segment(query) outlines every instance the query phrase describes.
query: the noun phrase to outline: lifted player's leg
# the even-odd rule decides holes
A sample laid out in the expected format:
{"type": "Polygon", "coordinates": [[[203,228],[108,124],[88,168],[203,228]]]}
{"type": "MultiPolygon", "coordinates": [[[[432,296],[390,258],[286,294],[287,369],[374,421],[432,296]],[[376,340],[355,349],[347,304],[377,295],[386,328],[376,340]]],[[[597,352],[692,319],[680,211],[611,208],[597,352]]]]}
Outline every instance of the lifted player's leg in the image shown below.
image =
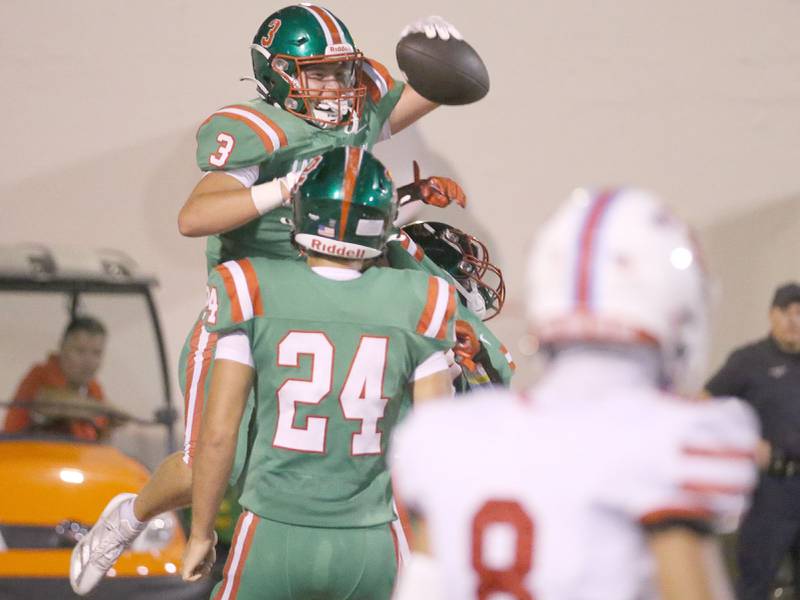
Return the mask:
{"type": "Polygon", "coordinates": [[[111,499],[92,528],[78,543],[73,551],[70,566],[70,580],[73,590],[80,595],[88,594],[96,587],[121,554],[145,528],[149,520],[165,512],[188,506],[191,501],[191,461],[201,422],[202,410],[213,363],[213,356],[216,344],[216,335],[207,333],[199,318],[184,344],[179,364],[180,380],[185,402],[185,429],[183,451],[174,453],[162,461],[139,494],[121,494],[111,499]]]}

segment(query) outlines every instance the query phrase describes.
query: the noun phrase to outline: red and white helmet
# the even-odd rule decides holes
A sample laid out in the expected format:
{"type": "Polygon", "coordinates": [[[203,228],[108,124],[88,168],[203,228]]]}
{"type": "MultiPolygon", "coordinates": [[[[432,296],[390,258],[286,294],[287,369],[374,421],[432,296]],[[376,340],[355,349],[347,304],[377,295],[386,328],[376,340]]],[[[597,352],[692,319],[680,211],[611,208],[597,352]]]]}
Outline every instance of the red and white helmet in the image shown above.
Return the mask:
{"type": "Polygon", "coordinates": [[[639,343],[657,345],[663,360],[663,373],[672,388],[687,391],[699,383],[705,364],[708,339],[708,281],[699,250],[689,226],[674,216],[658,198],[646,191],[635,189],[620,189],[601,191],[577,189],[540,231],[532,249],[528,269],[528,311],[533,330],[542,345],[576,342],[639,343]]]}

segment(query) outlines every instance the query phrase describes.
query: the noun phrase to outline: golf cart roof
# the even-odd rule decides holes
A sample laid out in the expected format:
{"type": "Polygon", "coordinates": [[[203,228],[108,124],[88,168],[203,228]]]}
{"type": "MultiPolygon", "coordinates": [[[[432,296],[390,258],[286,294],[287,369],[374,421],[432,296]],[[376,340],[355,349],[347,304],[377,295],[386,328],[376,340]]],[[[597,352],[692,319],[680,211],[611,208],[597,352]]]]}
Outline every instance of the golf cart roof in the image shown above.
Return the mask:
{"type": "Polygon", "coordinates": [[[91,249],[69,246],[22,243],[18,244],[0,244],[0,289],[26,291],[89,291],[113,293],[141,293],[156,285],[157,281],[154,276],[140,273],[136,262],[123,252],[109,249],[91,249]]]}

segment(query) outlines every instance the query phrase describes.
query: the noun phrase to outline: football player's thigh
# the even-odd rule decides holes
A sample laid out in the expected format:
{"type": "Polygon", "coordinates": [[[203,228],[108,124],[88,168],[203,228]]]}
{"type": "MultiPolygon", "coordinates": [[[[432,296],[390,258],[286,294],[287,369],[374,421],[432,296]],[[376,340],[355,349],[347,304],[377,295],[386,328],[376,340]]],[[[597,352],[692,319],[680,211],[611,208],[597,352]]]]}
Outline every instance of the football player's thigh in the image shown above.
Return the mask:
{"type": "Polygon", "coordinates": [[[387,524],[373,527],[345,529],[341,528],[309,528],[292,526],[288,536],[287,565],[293,598],[315,598],[359,600],[389,600],[396,576],[397,558],[390,526],[387,524]]]}
{"type": "Polygon", "coordinates": [[[390,526],[353,529],[302,527],[263,519],[245,511],[240,519],[225,569],[225,576],[210,597],[215,600],[350,600],[390,600],[396,574],[396,556],[390,526]]]}

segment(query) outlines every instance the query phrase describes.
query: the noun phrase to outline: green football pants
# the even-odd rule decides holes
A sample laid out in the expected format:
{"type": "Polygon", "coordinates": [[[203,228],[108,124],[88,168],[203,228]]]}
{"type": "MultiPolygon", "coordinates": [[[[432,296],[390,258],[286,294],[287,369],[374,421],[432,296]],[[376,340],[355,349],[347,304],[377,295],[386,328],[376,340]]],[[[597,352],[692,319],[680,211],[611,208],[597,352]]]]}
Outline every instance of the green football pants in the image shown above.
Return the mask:
{"type": "Polygon", "coordinates": [[[286,524],[262,518],[246,510],[239,519],[222,581],[213,589],[211,600],[390,600],[397,570],[397,553],[394,536],[390,524],[359,528],[319,528],[286,524]]]}

